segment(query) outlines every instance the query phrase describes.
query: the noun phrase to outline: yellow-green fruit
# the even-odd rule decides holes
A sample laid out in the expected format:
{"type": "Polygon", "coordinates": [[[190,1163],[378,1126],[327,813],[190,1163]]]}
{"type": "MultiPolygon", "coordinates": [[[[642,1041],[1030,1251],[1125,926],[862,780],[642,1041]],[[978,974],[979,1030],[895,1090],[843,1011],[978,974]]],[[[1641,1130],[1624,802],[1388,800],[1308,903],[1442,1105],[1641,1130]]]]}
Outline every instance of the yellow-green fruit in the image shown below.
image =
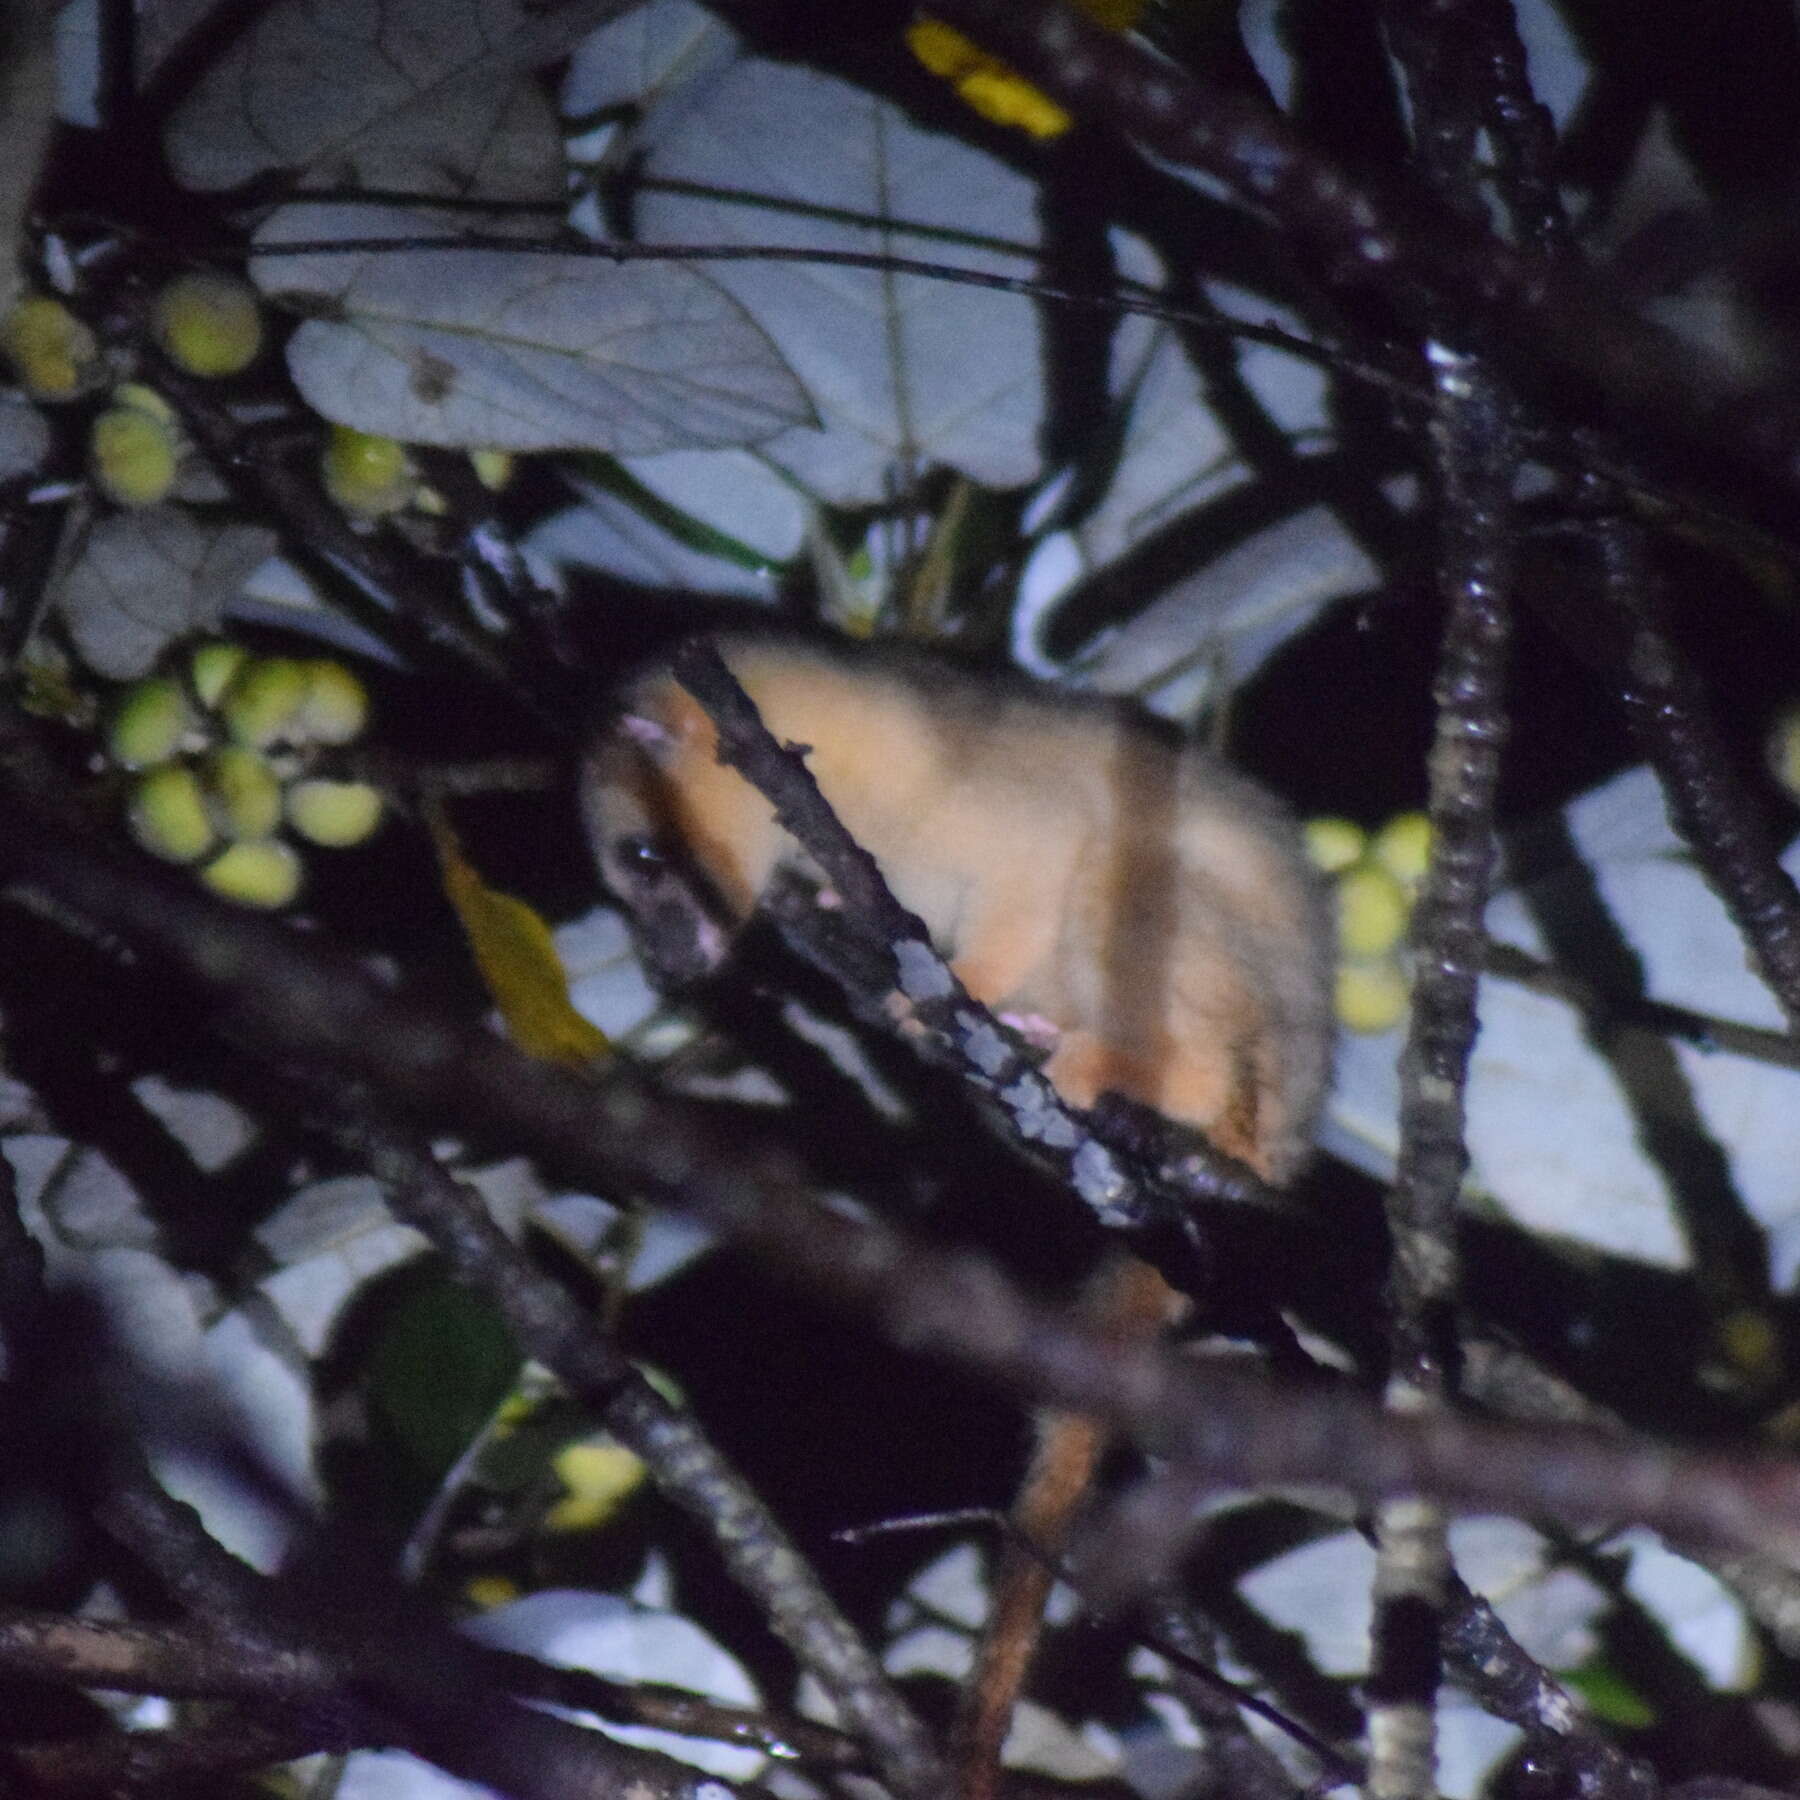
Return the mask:
{"type": "Polygon", "coordinates": [[[1399,944],[1407,928],[1409,909],[1407,894],[1399,881],[1387,870],[1367,860],[1342,873],[1336,885],[1338,939],[1340,951],[1348,957],[1371,957],[1387,953],[1399,944]]]}
{"type": "Polygon", "coordinates": [[[1800,707],[1790,703],[1779,713],[1768,731],[1765,741],[1765,754],[1768,766],[1774,778],[1791,798],[1800,800],[1800,707]]]}
{"type": "Polygon", "coordinates": [[[480,1611],[490,1611],[519,1599],[521,1591],[517,1583],[503,1576],[489,1575],[471,1578],[465,1585],[464,1596],[469,1605],[480,1611]]]}
{"type": "Polygon", "coordinates": [[[202,868],[201,879],[217,893],[240,904],[267,909],[277,909],[290,903],[300,891],[302,873],[300,858],[291,846],[275,838],[233,844],[202,868]]]}
{"type": "Polygon", "coordinates": [[[272,658],[248,660],[225,690],[220,703],[220,715],[232,741],[253,749],[264,749],[293,737],[310,684],[305,664],[292,659],[272,658]]]}
{"type": "Polygon", "coordinates": [[[150,328],[158,344],[177,366],[198,377],[221,378],[239,374],[254,361],[263,343],[261,313],[255,290],[238,278],[217,272],[200,272],[178,276],[163,287],[153,305],[150,328]]]}
{"type": "Polygon", "coordinates": [[[1338,817],[1322,816],[1306,820],[1302,827],[1303,843],[1309,862],[1326,875],[1336,875],[1361,859],[1368,843],[1363,829],[1352,821],[1338,817]]]}
{"type": "Polygon", "coordinates": [[[298,723],[298,732],[303,741],[323,745],[341,745],[353,741],[366,726],[369,707],[367,692],[356,675],[341,663],[323,658],[305,663],[306,689],[298,723]]]}
{"type": "Polygon", "coordinates": [[[1715,1328],[1718,1347],[1728,1362],[1739,1374],[1766,1381],[1779,1373],[1782,1359],[1781,1343],[1776,1323],[1767,1312],[1742,1306],[1728,1313],[1717,1321],[1715,1328]]]}
{"type": "Polygon", "coordinates": [[[567,1491],[544,1518],[545,1528],[552,1532],[571,1532],[597,1529],[616,1514],[623,1502],[645,1482],[647,1465],[631,1450],[610,1440],[570,1444],[559,1453],[552,1465],[567,1491]]]}
{"type": "Polygon", "coordinates": [[[515,469],[515,459],[510,452],[492,450],[474,450],[468,454],[475,477],[491,492],[500,492],[510,483],[515,469]]]}
{"type": "Polygon", "coordinates": [[[281,785],[274,771],[257,751],[237,745],[226,745],[209,752],[197,771],[219,835],[232,840],[260,839],[270,836],[280,824],[283,802],[281,785]]]}
{"type": "Polygon", "coordinates": [[[406,507],[417,485],[405,445],[394,439],[334,424],[321,455],[321,474],[327,493],[344,510],[366,517],[376,517],[406,507]]]}
{"type": "Polygon", "coordinates": [[[113,762],[125,770],[136,770],[167,762],[179,752],[196,722],[180,683],[160,677],[141,680],[127,689],[115,708],[106,733],[106,748],[113,762]]]}
{"type": "Polygon", "coordinates": [[[369,784],[313,778],[297,782],[286,793],[286,812],[289,823],[299,835],[323,847],[349,847],[365,841],[378,826],[383,808],[380,793],[369,784]]]}
{"type": "Polygon", "coordinates": [[[114,407],[128,408],[175,425],[178,416],[167,400],[154,388],[140,382],[126,382],[118,385],[112,392],[111,403],[114,407]]]}
{"type": "Polygon", "coordinates": [[[22,386],[31,397],[44,402],[76,398],[94,384],[100,373],[99,347],[93,333],[62,302],[39,294],[21,299],[0,323],[0,349],[12,363],[22,386]]]}
{"type": "Polygon", "coordinates": [[[1397,814],[1377,832],[1371,844],[1371,856],[1409,889],[1415,889],[1423,881],[1428,866],[1432,840],[1431,826],[1427,816],[1419,811],[1397,814]]]}
{"type": "Polygon", "coordinates": [[[1406,1015],[1410,986],[1398,963],[1389,957],[1342,963],[1336,971],[1334,1000],[1337,1019],[1348,1030],[1359,1033],[1379,1033],[1393,1028],[1406,1015]]]}
{"type": "Polygon", "coordinates": [[[96,416],[89,433],[89,463],[97,488],[116,504],[127,507],[150,506],[164,500],[176,483],[180,461],[180,439],[173,425],[132,406],[114,406],[96,416]]]}
{"type": "Polygon", "coordinates": [[[185,863],[197,860],[213,847],[215,838],[199,783],[190,769],[173,763],[146,773],[133,786],[127,808],[128,829],[142,848],[166,860],[185,863]]]}
{"type": "Polygon", "coordinates": [[[248,658],[248,652],[243,646],[221,640],[212,640],[196,645],[190,656],[189,673],[194,692],[203,705],[210,709],[215,707],[248,658]]]}

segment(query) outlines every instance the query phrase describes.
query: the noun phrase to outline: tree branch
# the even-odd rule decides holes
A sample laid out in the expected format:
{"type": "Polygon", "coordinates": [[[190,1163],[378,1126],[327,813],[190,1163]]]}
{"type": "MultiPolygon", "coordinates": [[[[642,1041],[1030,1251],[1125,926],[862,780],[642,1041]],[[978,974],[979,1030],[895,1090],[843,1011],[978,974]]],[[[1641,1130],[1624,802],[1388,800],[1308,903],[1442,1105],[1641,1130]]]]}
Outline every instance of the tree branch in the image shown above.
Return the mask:
{"type": "MultiPolygon", "coordinates": [[[[1725,1457],[1572,1430],[1526,1429],[1451,1415],[1421,1420],[1387,1417],[1365,1396],[1335,1389],[1296,1388],[1236,1369],[1112,1343],[1067,1315],[1031,1302],[981,1259],[929,1250],[879,1225],[851,1220],[802,1199],[799,1173],[779,1149],[738,1120],[727,1137],[709,1115],[624,1076],[599,1083],[525,1057],[500,1041],[388,992],[343,955],[269,921],[240,913],[70,828],[61,815],[0,785],[0,869],[58,913],[183,968],[224,1001],[223,1019],[266,1054],[361,1080],[398,1107],[498,1133],[594,1191],[632,1190],[690,1209],[808,1289],[862,1314],[898,1344],[962,1363],[1027,1398],[1097,1415],[1178,1465],[1171,1479],[1190,1494],[1218,1484],[1328,1483],[1370,1500],[1426,1492],[1462,1507],[1548,1516],[1639,1519],[1682,1541],[1800,1552],[1800,1464],[1772,1455],[1725,1457]]],[[[1126,1589],[1157,1578],[1192,1528],[1191,1511],[1158,1523],[1147,1533],[1126,1589]]]]}

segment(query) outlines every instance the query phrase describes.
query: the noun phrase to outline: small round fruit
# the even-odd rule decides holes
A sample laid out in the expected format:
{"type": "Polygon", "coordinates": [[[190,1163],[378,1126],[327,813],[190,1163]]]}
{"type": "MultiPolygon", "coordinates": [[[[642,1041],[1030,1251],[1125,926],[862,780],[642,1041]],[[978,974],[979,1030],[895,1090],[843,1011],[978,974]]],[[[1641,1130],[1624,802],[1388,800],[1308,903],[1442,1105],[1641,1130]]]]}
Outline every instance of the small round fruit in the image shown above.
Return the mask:
{"type": "Polygon", "coordinates": [[[206,708],[214,709],[250,655],[243,646],[223,640],[209,640],[198,645],[192,650],[189,663],[189,675],[195,695],[206,708]]]}
{"type": "Polygon", "coordinates": [[[155,388],[141,382],[124,382],[115,387],[111,396],[111,404],[115,407],[127,408],[144,413],[173,425],[177,424],[177,416],[172,406],[155,388]]]}
{"type": "Polygon", "coordinates": [[[167,861],[193,863],[212,849],[216,841],[198,780],[188,768],[172,763],[145,773],[133,786],[127,806],[127,825],[140,847],[167,861]]]}
{"type": "Polygon", "coordinates": [[[96,416],[89,431],[89,464],[96,485],[107,498],[124,507],[151,506],[163,501],[174,487],[179,471],[181,445],[174,426],[134,406],[114,406],[96,416]]]}
{"type": "Polygon", "coordinates": [[[1800,799],[1800,706],[1791,703],[1782,708],[1769,728],[1765,740],[1765,757],[1771,774],[1791,799],[1800,799]]]}
{"type": "Polygon", "coordinates": [[[369,707],[367,692],[359,678],[346,665],[327,659],[317,659],[305,663],[306,689],[298,723],[298,732],[303,742],[335,746],[349,743],[359,736],[367,723],[369,707]]]}
{"type": "Polygon", "coordinates": [[[1370,957],[1384,954],[1398,945],[1406,931],[1410,909],[1404,888],[1389,871],[1367,860],[1346,871],[1337,881],[1337,927],[1340,952],[1349,957],[1370,957]]]}
{"type": "Polygon", "coordinates": [[[321,455],[321,476],[328,495],[345,511],[372,519],[404,508],[412,498],[417,483],[405,446],[395,439],[334,424],[321,455]]]}
{"type": "Polygon", "coordinates": [[[249,659],[224,691],[218,710],[232,741],[252,749],[264,749],[293,737],[307,693],[308,681],[305,665],[291,658],[249,659]]]}
{"type": "Polygon", "coordinates": [[[472,1578],[464,1585],[463,1596],[467,1603],[479,1612],[493,1611],[520,1598],[521,1590],[517,1583],[506,1577],[498,1575],[485,1575],[472,1578]]]}
{"type": "Polygon", "coordinates": [[[218,894],[239,904],[272,910],[288,905],[299,893],[302,879],[302,866],[297,851],[277,838],[234,843],[201,869],[201,879],[218,894]]]}
{"type": "Polygon", "coordinates": [[[469,459],[474,473],[483,486],[492,492],[502,492],[509,484],[515,471],[515,458],[511,452],[492,450],[474,450],[469,452],[469,459]]]}
{"type": "Polygon", "coordinates": [[[152,307],[151,331],[160,347],[178,367],[199,378],[223,378],[241,373],[259,355],[263,333],[260,307],[255,290],[238,278],[214,271],[178,275],[161,289],[152,307]]]}
{"type": "Polygon", "coordinates": [[[567,1491],[544,1518],[544,1528],[554,1534],[595,1530],[610,1521],[632,1494],[644,1485],[649,1467],[631,1450],[617,1442],[586,1442],[567,1445],[555,1458],[552,1467],[567,1491]]]}
{"type": "Polygon", "coordinates": [[[365,783],[312,778],[297,782],[286,792],[286,816],[294,831],[315,844],[332,848],[353,846],[366,840],[379,825],[383,802],[377,789],[365,783]]]}
{"type": "Polygon", "coordinates": [[[154,676],[135,683],[126,690],[116,706],[106,732],[106,748],[113,762],[124,770],[136,770],[167,762],[177,755],[196,722],[179,682],[154,676]]]}
{"type": "Polygon", "coordinates": [[[1347,1030],[1362,1034],[1380,1033],[1395,1027],[1406,1015],[1409,998],[1409,985],[1402,969],[1392,958],[1345,962],[1336,971],[1334,997],[1336,1017],[1347,1030]]]}
{"type": "Polygon", "coordinates": [[[1306,820],[1302,826],[1303,845],[1309,861],[1324,874],[1337,875],[1360,860],[1366,848],[1367,840],[1363,829],[1350,820],[1333,816],[1321,816],[1306,820]]]}
{"type": "Polygon", "coordinates": [[[282,813],[282,791],[278,777],[264,758],[254,750],[238,745],[225,745],[211,751],[197,770],[215,827],[221,836],[234,841],[267,838],[279,827],[282,813]]]}
{"type": "Polygon", "coordinates": [[[100,374],[99,346],[91,330],[61,302],[48,296],[34,295],[19,300],[0,323],[0,349],[12,363],[23,388],[35,400],[51,402],[76,398],[93,386],[100,374]]]}
{"type": "Polygon", "coordinates": [[[1415,811],[1400,814],[1389,820],[1375,835],[1371,844],[1371,853],[1374,859],[1412,891],[1423,881],[1428,866],[1432,839],[1431,822],[1424,813],[1415,811]]]}

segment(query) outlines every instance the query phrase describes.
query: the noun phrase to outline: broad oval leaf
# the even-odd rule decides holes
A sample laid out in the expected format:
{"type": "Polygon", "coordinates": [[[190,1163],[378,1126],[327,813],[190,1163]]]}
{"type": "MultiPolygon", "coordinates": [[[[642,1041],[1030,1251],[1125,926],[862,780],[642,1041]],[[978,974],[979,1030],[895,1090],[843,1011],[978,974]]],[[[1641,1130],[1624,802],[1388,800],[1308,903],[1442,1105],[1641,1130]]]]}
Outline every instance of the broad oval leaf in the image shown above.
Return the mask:
{"type": "Polygon", "coordinates": [[[106,516],[94,523],[58,586],[56,601],[77,652],[94,671],[110,678],[130,681],[147,673],[173,639],[219,628],[224,611],[251,573],[275,551],[277,540],[272,530],[246,524],[207,525],[185,508],[165,506],[106,516]]]}
{"type": "MultiPolygon", "coordinates": [[[[632,201],[635,226],[644,242],[765,245],[910,256],[1013,277],[1034,274],[1038,234],[1035,185],[997,159],[912,123],[900,110],[847,83],[796,67],[749,57],[721,70],[711,54],[692,58],[703,73],[697,98],[677,84],[655,99],[631,143],[643,156],[644,185],[632,201]]],[[[941,462],[991,487],[1023,484],[1042,471],[1038,439],[1044,406],[1039,326],[1033,304],[1021,297],[890,271],[764,261],[719,262],[711,270],[781,348],[813,397],[824,430],[794,431],[764,447],[767,454],[818,496],[841,505],[876,503],[892,493],[892,466],[941,462]]],[[[622,56],[659,75],[643,46],[662,15],[672,20],[665,37],[684,44],[685,0],[669,0],[601,33],[588,50],[600,62],[616,39],[622,56]]]]}
{"type": "MultiPolygon", "coordinates": [[[[465,1631],[485,1644],[534,1657],[553,1666],[583,1669],[611,1681],[660,1684],[739,1708],[759,1704],[757,1689],[743,1666],[694,1622],[673,1612],[637,1605],[614,1594],[556,1589],[539,1591],[467,1623],[465,1631]]],[[[572,1716],[623,1742],[665,1754],[727,1779],[753,1781],[769,1760],[760,1749],[675,1734],[577,1713],[572,1716]]]]}
{"type": "Polygon", "coordinates": [[[1302,509],[1238,543],[1172,584],[1132,619],[1102,637],[1092,655],[1076,663],[1080,682],[1103,693],[1129,695],[1169,717],[1192,718],[1220,691],[1231,693],[1332,601],[1377,587],[1381,573],[1332,509],[1319,504],[1302,509]]]}
{"type": "MultiPolygon", "coordinates": [[[[1793,1120],[1800,1105],[1800,1072],[1746,1055],[1614,1027],[1608,1040],[1591,1034],[1571,1004],[1492,975],[1481,982],[1481,1031],[1472,1057],[1468,1098],[1469,1185],[1524,1229],[1648,1264],[1681,1270],[1693,1262],[1677,1201],[1742,1210],[1768,1233],[1771,1282],[1787,1292],[1800,1272],[1800,1213],[1792,1177],[1793,1120]],[[1709,1152],[1703,1165],[1675,1167],[1645,1146],[1671,1131],[1709,1152]]],[[[1659,788],[1650,770],[1638,768],[1577,799],[1562,816],[1581,861],[1545,866],[1494,898],[1487,923],[1494,937],[1544,957],[1555,943],[1580,975],[1580,944],[1615,931],[1642,966],[1645,997],[1731,1023],[1782,1031],[1780,1009],[1747,963],[1742,938],[1667,824],[1659,788]]],[[[1397,1141],[1399,1032],[1342,1040],[1324,1142],[1328,1148],[1384,1177],[1391,1176],[1397,1141]]],[[[1790,871],[1800,868],[1800,844],[1783,858],[1790,871]]]]}
{"type": "Polygon", "coordinates": [[[302,204],[280,209],[259,232],[249,273],[260,288],[330,316],[308,318],[288,341],[289,370],[309,405],[335,423],[434,447],[531,451],[590,448],[624,455],[756,443],[812,416],[804,391],[773,343],[736,302],[709,278],[670,262],[611,265],[587,256],[490,249],[393,250],[275,255],[280,244],[347,238],[441,237],[432,223],[398,210],[302,204]]]}
{"type": "Polygon", "coordinates": [[[775,597],[780,567],[799,554],[805,538],[809,507],[793,485],[753,450],[680,451],[572,471],[568,479],[583,503],[548,518],[527,535],[524,548],[556,565],[595,568],[628,581],[768,601],[775,597]]]}
{"type": "Polygon", "coordinates": [[[587,0],[547,9],[511,0],[278,0],[211,67],[171,121],[166,140],[172,170],[183,185],[209,191],[233,188],[270,173],[300,172],[315,186],[357,185],[465,198],[557,201],[561,191],[560,146],[553,115],[524,76],[564,54],[621,0],[587,0]]]}

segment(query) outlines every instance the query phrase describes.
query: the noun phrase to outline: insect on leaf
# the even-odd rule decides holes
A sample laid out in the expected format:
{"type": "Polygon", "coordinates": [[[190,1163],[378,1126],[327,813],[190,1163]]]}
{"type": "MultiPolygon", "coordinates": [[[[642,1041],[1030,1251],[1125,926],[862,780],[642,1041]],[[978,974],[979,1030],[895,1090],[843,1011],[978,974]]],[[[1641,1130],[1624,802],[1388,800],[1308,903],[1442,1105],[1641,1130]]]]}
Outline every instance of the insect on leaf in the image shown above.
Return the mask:
{"type": "MultiPolygon", "coordinates": [[[[671,262],[614,266],[586,257],[489,249],[396,250],[255,256],[249,269],[263,291],[289,297],[315,312],[291,337],[287,354],[292,375],[310,406],[335,423],[423,445],[511,450],[593,449],[621,455],[756,443],[812,416],[805,394],[776,347],[740,306],[709,278],[671,262]]],[[[336,237],[438,237],[439,229],[401,211],[303,204],[281,209],[258,234],[256,249],[336,237]]]]}

